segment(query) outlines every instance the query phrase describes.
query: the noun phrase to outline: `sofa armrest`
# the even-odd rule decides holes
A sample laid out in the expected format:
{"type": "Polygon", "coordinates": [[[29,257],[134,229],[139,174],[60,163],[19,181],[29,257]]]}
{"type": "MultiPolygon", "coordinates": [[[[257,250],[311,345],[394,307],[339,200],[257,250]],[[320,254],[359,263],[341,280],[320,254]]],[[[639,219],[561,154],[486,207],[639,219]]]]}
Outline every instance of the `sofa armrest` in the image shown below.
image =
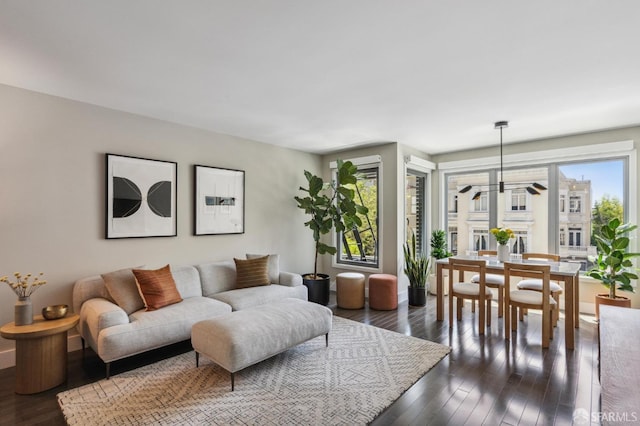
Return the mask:
{"type": "Polygon", "coordinates": [[[95,298],[87,300],[83,303],[79,313],[80,317],[78,328],[80,334],[94,349],[100,333],[103,329],[122,324],[128,324],[130,321],[128,316],[124,310],[114,303],[102,298],[95,298]]]}
{"type": "Polygon", "coordinates": [[[301,275],[296,273],[288,272],[281,271],[279,275],[279,284],[281,285],[293,287],[301,285],[303,283],[301,275]]]}

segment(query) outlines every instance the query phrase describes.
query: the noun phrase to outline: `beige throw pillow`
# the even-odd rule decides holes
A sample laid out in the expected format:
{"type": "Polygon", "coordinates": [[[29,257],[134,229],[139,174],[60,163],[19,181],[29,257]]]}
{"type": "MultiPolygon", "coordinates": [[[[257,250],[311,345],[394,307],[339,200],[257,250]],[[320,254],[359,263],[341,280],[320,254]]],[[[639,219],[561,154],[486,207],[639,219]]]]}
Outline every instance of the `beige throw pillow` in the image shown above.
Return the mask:
{"type": "Polygon", "coordinates": [[[145,307],[144,302],[140,295],[137,287],[136,280],[131,268],[128,268],[101,275],[104,281],[110,296],[120,308],[121,308],[129,315],[145,307]]]}
{"type": "Polygon", "coordinates": [[[153,311],[169,305],[181,302],[183,299],[178,291],[174,280],[170,270],[170,265],[166,266],[157,270],[147,270],[135,269],[132,271],[136,280],[140,294],[144,302],[147,311],[153,311]]]}
{"type": "Polygon", "coordinates": [[[268,256],[265,256],[257,258],[244,260],[245,259],[239,259],[233,258],[236,266],[236,288],[245,288],[258,286],[269,285],[270,283],[269,277],[267,271],[268,256]]]}

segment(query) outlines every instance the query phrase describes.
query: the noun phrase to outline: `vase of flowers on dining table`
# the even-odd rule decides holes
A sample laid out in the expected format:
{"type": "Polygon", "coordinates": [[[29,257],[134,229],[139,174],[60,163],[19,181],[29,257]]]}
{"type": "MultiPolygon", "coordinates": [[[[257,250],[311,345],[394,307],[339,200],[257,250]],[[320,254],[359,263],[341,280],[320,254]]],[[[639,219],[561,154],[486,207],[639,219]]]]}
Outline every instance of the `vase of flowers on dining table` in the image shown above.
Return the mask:
{"type": "Polygon", "coordinates": [[[497,248],[497,255],[498,261],[503,262],[503,263],[509,260],[509,252],[510,254],[509,240],[515,237],[514,232],[509,228],[492,228],[490,231],[495,238],[498,245],[497,248]]]}

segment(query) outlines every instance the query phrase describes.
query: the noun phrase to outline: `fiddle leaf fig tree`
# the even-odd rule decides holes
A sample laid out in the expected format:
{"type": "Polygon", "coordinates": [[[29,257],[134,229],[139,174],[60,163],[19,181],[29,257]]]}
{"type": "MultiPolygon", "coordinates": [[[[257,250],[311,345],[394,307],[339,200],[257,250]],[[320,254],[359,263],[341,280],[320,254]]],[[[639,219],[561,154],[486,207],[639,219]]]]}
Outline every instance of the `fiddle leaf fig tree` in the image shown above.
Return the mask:
{"type": "Polygon", "coordinates": [[[595,238],[598,249],[598,254],[594,261],[594,265],[592,269],[588,271],[586,275],[597,280],[601,281],[604,286],[609,289],[609,298],[616,299],[616,289],[633,292],[636,291],[631,284],[631,280],[638,279],[638,275],[633,272],[634,268],[631,258],[640,256],[640,253],[629,253],[627,250],[630,241],[627,234],[637,228],[637,225],[628,224],[622,224],[618,218],[615,218],[600,227],[599,233],[595,235],[595,238]]]}
{"type": "Polygon", "coordinates": [[[355,201],[355,186],[357,182],[357,167],[350,162],[338,159],[336,179],[325,183],[322,178],[305,170],[304,174],[308,184],[307,188],[300,186],[299,190],[305,192],[304,196],[295,196],[298,207],[312,217],[304,224],[312,230],[315,243],[315,251],[313,279],[318,278],[317,265],[319,256],[327,253],[334,255],[337,251],[336,247],[323,243],[320,238],[334,229],[338,232],[348,231],[363,224],[358,214],[366,215],[369,210],[355,201]]]}

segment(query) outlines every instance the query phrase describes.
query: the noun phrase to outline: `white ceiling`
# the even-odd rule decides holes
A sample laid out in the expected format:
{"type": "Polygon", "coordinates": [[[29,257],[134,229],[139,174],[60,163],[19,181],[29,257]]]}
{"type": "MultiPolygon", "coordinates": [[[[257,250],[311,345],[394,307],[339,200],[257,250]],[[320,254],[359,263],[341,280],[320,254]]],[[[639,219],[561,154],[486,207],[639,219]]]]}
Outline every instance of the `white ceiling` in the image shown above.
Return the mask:
{"type": "Polygon", "coordinates": [[[640,124],[640,45],[639,29],[640,3],[636,0],[539,0],[535,1],[345,0],[0,0],[0,83],[310,152],[325,152],[363,144],[396,141],[431,154],[498,144],[499,136],[492,122],[509,119],[510,125],[504,134],[505,143],[640,124]]]}

